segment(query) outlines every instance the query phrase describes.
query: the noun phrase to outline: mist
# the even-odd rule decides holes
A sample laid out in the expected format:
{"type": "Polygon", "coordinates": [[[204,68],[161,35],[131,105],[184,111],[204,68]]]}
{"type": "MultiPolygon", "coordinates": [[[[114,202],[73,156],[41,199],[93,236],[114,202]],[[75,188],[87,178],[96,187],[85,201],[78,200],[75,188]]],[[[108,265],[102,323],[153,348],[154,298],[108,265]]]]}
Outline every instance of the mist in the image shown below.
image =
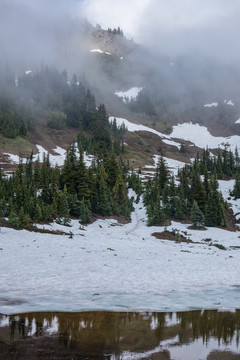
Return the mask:
{"type": "Polygon", "coordinates": [[[79,15],[75,16],[75,10],[76,2],[72,0],[48,0],[1,0],[0,7],[0,42],[1,46],[0,59],[2,65],[7,65],[18,71],[30,68],[38,67],[42,64],[59,67],[74,66],[74,61],[80,63],[82,60],[84,41],[82,34],[83,21],[79,15]]]}
{"type": "Polygon", "coordinates": [[[124,32],[128,37],[145,46],[150,50],[174,57],[185,55],[195,55],[217,59],[218,61],[231,62],[237,62],[240,58],[240,50],[236,47],[237,39],[240,28],[239,22],[240,8],[240,3],[236,0],[193,0],[146,0],[138,1],[134,0],[130,2],[126,0],[119,1],[103,0],[85,0],[79,4],[79,11],[83,14],[94,24],[98,23],[105,28],[109,26],[119,26],[123,28],[124,32]]]}
{"type": "Polygon", "coordinates": [[[108,104],[109,97],[118,89],[126,89],[134,86],[149,87],[158,104],[163,102],[185,106],[197,102],[201,107],[204,101],[215,101],[230,98],[236,102],[240,89],[240,48],[236,46],[238,32],[240,28],[238,21],[240,13],[240,3],[236,0],[198,0],[131,0],[55,0],[0,0],[0,65],[11,68],[18,75],[29,69],[34,71],[44,64],[61,70],[67,69],[70,77],[73,73],[86,75],[89,82],[97,89],[100,100],[111,106],[111,99],[108,104]],[[120,63],[95,56],[89,52],[92,46],[90,38],[96,24],[100,24],[103,29],[121,27],[127,39],[133,39],[137,44],[129,54],[124,55],[124,61],[120,63]]]}

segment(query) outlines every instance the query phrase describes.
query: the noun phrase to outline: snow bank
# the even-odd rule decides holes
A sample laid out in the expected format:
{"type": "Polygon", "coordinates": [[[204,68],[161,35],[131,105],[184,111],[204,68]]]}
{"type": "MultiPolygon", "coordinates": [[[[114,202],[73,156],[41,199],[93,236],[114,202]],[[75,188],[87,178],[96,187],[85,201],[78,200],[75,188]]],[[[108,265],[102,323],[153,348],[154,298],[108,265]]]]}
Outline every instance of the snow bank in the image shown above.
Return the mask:
{"type": "Polygon", "coordinates": [[[115,91],[115,93],[113,93],[119,97],[123,98],[123,101],[126,102],[128,101],[126,99],[130,100],[132,99],[136,99],[136,98],[138,94],[142,89],[142,87],[134,87],[124,92],[122,91],[115,91]]]}
{"type": "Polygon", "coordinates": [[[168,135],[161,133],[156,130],[146,126],[138,124],[132,123],[129,121],[125,119],[112,116],[108,118],[111,123],[114,119],[115,117],[117,125],[118,126],[122,126],[120,125],[124,124],[129,132],[142,131],[150,132],[160,137],[168,138],[169,139],[170,137],[168,135]]]}
{"type": "Polygon", "coordinates": [[[193,142],[197,146],[201,148],[207,148],[212,149],[220,147],[220,148],[224,148],[226,144],[230,146],[231,150],[234,151],[236,146],[240,149],[240,136],[235,135],[228,137],[216,137],[210,134],[209,130],[205,126],[201,126],[198,124],[194,124],[190,122],[189,123],[185,123],[174,126],[171,135],[172,138],[177,138],[182,139],[193,142]]]}

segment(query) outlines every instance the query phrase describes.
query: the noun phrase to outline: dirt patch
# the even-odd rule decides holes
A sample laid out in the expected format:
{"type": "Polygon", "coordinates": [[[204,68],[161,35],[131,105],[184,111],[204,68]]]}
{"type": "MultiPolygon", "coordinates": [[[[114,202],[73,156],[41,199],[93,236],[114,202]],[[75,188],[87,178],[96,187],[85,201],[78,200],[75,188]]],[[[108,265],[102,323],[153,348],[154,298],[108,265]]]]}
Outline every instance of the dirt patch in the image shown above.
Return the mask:
{"type": "MultiPolygon", "coordinates": [[[[173,241],[176,241],[176,234],[172,233],[174,232],[167,231],[163,231],[165,232],[156,232],[151,234],[151,235],[156,237],[157,239],[173,241]]],[[[182,235],[179,236],[179,240],[180,242],[189,243],[193,243],[193,241],[191,239],[187,238],[182,235]]]]}

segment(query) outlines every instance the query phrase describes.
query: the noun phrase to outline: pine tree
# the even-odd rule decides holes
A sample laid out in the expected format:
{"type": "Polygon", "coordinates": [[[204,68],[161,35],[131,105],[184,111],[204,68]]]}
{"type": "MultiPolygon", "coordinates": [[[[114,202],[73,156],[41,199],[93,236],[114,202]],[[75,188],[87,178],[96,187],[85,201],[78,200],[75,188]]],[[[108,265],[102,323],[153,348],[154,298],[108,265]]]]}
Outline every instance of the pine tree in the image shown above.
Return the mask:
{"type": "Polygon", "coordinates": [[[164,212],[161,206],[160,201],[160,196],[158,193],[157,199],[156,197],[155,202],[150,204],[148,208],[148,226],[157,225],[163,225],[165,218],[164,212]]]}
{"type": "Polygon", "coordinates": [[[124,183],[123,178],[120,172],[119,173],[117,177],[115,185],[113,189],[113,210],[116,215],[122,215],[129,216],[130,214],[130,206],[128,197],[127,192],[126,184],[124,183]]]}
{"type": "Polygon", "coordinates": [[[89,207],[89,201],[85,201],[84,196],[80,202],[80,221],[83,223],[89,223],[91,219],[91,213],[89,207]]]}
{"type": "Polygon", "coordinates": [[[194,227],[198,228],[203,226],[204,220],[204,216],[202,212],[198,206],[197,202],[194,199],[193,205],[191,209],[191,220],[194,227]]]}
{"type": "Polygon", "coordinates": [[[223,177],[223,169],[222,171],[223,165],[221,156],[220,149],[218,149],[217,164],[217,175],[219,179],[222,179],[223,177]]]}
{"type": "Polygon", "coordinates": [[[165,161],[161,155],[158,165],[156,175],[156,181],[160,189],[161,194],[163,190],[168,181],[168,169],[165,161]]]}
{"type": "Polygon", "coordinates": [[[99,214],[104,216],[111,215],[112,213],[112,209],[111,205],[109,189],[107,187],[106,181],[107,175],[103,164],[101,163],[98,170],[98,212],[99,214]]]}
{"type": "Polygon", "coordinates": [[[233,196],[237,199],[240,198],[240,176],[238,172],[236,175],[233,191],[231,192],[231,196],[233,196]]]}
{"type": "Polygon", "coordinates": [[[185,216],[185,211],[186,207],[185,200],[183,196],[183,193],[181,193],[180,196],[176,196],[175,199],[175,208],[176,206],[175,215],[176,219],[181,220],[183,220],[185,216]]]}
{"type": "Polygon", "coordinates": [[[199,169],[195,161],[195,165],[193,167],[192,181],[191,192],[192,199],[194,202],[194,199],[197,203],[201,211],[204,212],[205,208],[206,199],[206,195],[205,190],[200,178],[199,169]]]}
{"type": "Polygon", "coordinates": [[[80,147],[79,152],[80,150],[80,156],[77,169],[77,187],[78,197],[80,201],[83,197],[87,200],[90,198],[90,193],[88,185],[88,179],[86,166],[84,162],[83,154],[83,150],[81,146],[80,147]]]}
{"type": "Polygon", "coordinates": [[[69,213],[68,199],[67,190],[66,186],[65,186],[63,191],[60,192],[58,208],[58,213],[59,217],[57,220],[58,223],[65,225],[69,225],[70,222],[69,213]]]}

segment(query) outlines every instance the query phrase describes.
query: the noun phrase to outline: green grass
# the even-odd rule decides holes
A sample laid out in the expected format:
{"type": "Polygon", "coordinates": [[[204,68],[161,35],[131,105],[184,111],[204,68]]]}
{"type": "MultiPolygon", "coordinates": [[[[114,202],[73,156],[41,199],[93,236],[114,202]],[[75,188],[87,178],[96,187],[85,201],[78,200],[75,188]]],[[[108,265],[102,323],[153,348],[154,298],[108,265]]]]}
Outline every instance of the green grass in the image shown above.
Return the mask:
{"type": "Polygon", "coordinates": [[[27,138],[24,138],[20,136],[17,136],[17,137],[13,139],[8,138],[4,138],[1,134],[0,137],[0,150],[4,152],[14,153],[16,154],[27,153],[25,152],[30,153],[34,148],[35,147],[31,144],[30,143],[27,138]]]}

